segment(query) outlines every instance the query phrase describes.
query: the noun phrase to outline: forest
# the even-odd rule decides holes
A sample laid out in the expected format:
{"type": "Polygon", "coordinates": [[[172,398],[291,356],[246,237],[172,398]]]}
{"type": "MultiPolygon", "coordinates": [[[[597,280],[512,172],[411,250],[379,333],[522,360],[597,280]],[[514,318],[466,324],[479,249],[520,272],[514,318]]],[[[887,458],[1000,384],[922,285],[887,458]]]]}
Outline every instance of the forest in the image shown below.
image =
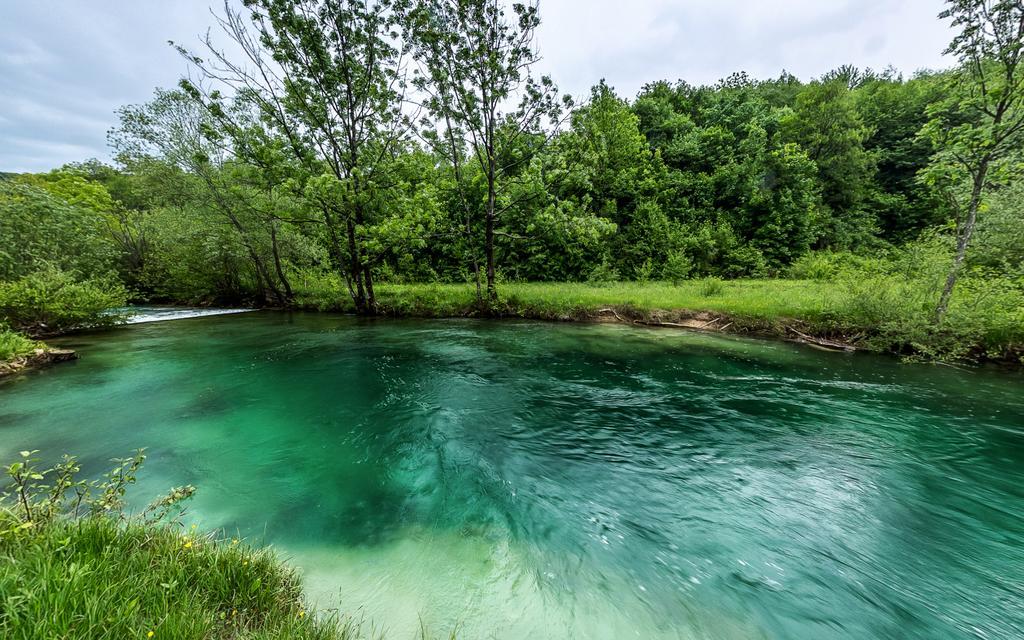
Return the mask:
{"type": "Polygon", "coordinates": [[[226,3],[202,51],[175,45],[191,70],[176,88],[157,89],[149,102],[121,107],[108,138],[114,163],[86,160],[39,174],[5,174],[0,181],[0,311],[9,329],[0,340],[10,354],[30,343],[13,331],[36,337],[118,321],[114,310],[130,302],[343,310],[359,314],[578,317],[608,306],[626,316],[682,309],[718,311],[741,327],[763,330],[795,323],[805,332],[854,346],[929,359],[1018,361],[1024,351],[1024,70],[1024,9],[1019,2],[951,1],[941,16],[957,33],[948,50],[958,66],[912,73],[845,66],[806,82],[785,72],[767,81],[738,72],[711,86],[654,78],[633,98],[599,80],[584,101],[561,95],[553,78],[536,75],[538,4],[386,0],[380,2],[247,0],[241,8],[226,3]]]}

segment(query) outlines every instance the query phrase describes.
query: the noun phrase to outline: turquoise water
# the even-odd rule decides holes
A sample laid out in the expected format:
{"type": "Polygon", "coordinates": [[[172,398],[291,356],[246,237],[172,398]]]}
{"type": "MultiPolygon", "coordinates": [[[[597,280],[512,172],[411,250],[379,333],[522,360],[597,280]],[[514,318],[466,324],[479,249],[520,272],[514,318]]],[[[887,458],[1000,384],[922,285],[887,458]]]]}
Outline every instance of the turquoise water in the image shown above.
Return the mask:
{"type": "Polygon", "coordinates": [[[309,591],[322,608],[337,608],[387,629],[393,638],[414,638],[421,621],[435,634],[457,627],[462,638],[944,639],[1024,637],[1024,378],[1018,374],[901,364],[886,358],[824,353],[790,344],[619,326],[467,321],[360,320],[338,316],[258,312],[139,325],[60,341],[81,351],[82,360],[0,382],[0,452],[5,460],[30,447],[54,459],[64,452],[80,454],[89,473],[104,469],[106,459],[146,446],[150,457],[131,499],[140,506],[172,485],[191,483],[200,488],[188,519],[274,545],[302,569],[309,591]]]}

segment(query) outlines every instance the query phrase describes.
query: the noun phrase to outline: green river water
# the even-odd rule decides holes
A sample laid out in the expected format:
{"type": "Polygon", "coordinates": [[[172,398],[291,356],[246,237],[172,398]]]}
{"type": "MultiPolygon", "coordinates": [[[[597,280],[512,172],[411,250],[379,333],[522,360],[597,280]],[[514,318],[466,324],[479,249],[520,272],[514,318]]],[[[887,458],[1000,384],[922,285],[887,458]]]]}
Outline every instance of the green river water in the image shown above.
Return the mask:
{"type": "Polygon", "coordinates": [[[107,467],[105,460],[145,446],[150,457],[131,499],[140,506],[173,485],[192,483],[199,488],[188,520],[273,545],[300,568],[317,606],[367,618],[395,638],[414,638],[422,624],[439,635],[457,626],[461,638],[730,639],[1024,639],[1024,377],[1015,373],[907,365],[882,357],[825,353],[784,343],[620,326],[471,321],[361,320],[341,316],[260,312],[143,324],[55,341],[80,350],[82,360],[0,381],[0,454],[8,461],[21,449],[39,449],[51,461],[64,452],[78,454],[91,474],[107,467]]]}

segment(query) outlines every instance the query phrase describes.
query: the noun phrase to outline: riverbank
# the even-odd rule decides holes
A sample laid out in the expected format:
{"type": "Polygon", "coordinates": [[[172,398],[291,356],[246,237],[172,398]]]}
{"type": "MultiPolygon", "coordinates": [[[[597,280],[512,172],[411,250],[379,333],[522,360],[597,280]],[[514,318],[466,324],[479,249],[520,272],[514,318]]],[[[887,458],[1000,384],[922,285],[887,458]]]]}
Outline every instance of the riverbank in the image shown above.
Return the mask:
{"type": "Polygon", "coordinates": [[[64,518],[28,526],[10,510],[0,510],[0,554],[0,593],[8,594],[0,624],[3,637],[15,640],[66,638],[121,639],[125,638],[188,639],[293,638],[297,640],[346,640],[355,637],[350,629],[329,618],[319,618],[307,613],[298,576],[268,550],[192,532],[184,534],[165,525],[121,524],[108,517],[64,518]]]}
{"type": "MultiPolygon", "coordinates": [[[[620,322],[752,335],[802,342],[829,349],[872,351],[934,361],[989,361],[1017,365],[1024,363],[1024,309],[993,296],[955,301],[942,325],[933,324],[927,294],[913,288],[912,284],[892,279],[867,280],[842,284],[828,281],[783,279],[735,280],[688,280],[675,285],[664,282],[621,282],[604,284],[568,283],[509,283],[500,285],[498,301],[489,312],[493,316],[555,321],[620,322]]],[[[467,284],[382,284],[375,289],[381,315],[404,317],[478,317],[482,315],[474,287],[467,284]]],[[[298,308],[354,312],[351,300],[339,285],[324,280],[298,289],[296,300],[298,308]]]]}
{"type": "Polygon", "coordinates": [[[246,638],[294,638],[300,640],[348,640],[356,630],[335,618],[314,616],[305,602],[299,576],[268,549],[253,548],[243,541],[199,533],[195,525],[184,531],[179,523],[186,503],[197,491],[190,485],[175,487],[140,512],[127,510],[124,496],[147,457],[141,448],[132,457],[107,461],[116,465],[98,479],[81,478],[83,463],[67,455],[51,466],[43,466],[35,451],[21,451],[15,462],[4,466],[7,476],[0,499],[0,597],[3,601],[0,636],[10,640],[38,640],[54,638],[88,638],[96,640],[121,640],[127,638],[235,640],[246,638]]]}
{"type": "Polygon", "coordinates": [[[26,369],[76,359],[77,355],[74,351],[49,347],[45,343],[33,340],[14,332],[3,330],[0,333],[0,377],[17,373],[26,369]]]}
{"type": "MultiPolygon", "coordinates": [[[[1015,287],[976,290],[970,281],[965,282],[942,324],[934,324],[930,291],[915,282],[891,276],[862,276],[841,281],[783,279],[739,280],[700,279],[680,282],[550,283],[501,283],[497,303],[482,309],[474,286],[467,284],[377,284],[377,313],[387,317],[449,318],[466,317],[518,318],[562,322],[616,322],[748,335],[805,343],[822,349],[848,351],[861,350],[935,362],[993,362],[1018,367],[1024,364],[1024,298],[1015,287]]],[[[323,276],[297,282],[293,309],[355,313],[355,308],[347,291],[335,277],[323,276]]],[[[74,357],[70,353],[54,351],[8,331],[8,356],[0,348],[0,375],[74,357]]],[[[181,317],[178,308],[159,308],[158,319],[147,316],[134,322],[181,317]]],[[[199,314],[241,312],[245,309],[209,309],[199,314]]]]}
{"type": "MultiPolygon", "coordinates": [[[[573,283],[520,283],[503,285],[495,312],[496,316],[564,322],[614,322],[750,335],[803,342],[830,349],[857,350],[857,336],[828,321],[830,304],[828,289],[815,282],[768,280],[727,281],[699,280],[673,285],[666,283],[616,283],[597,286],[573,283]]],[[[440,315],[462,317],[480,315],[474,290],[456,285],[399,285],[384,287],[381,292],[382,312],[389,315],[433,316],[439,311],[440,315]]]]}

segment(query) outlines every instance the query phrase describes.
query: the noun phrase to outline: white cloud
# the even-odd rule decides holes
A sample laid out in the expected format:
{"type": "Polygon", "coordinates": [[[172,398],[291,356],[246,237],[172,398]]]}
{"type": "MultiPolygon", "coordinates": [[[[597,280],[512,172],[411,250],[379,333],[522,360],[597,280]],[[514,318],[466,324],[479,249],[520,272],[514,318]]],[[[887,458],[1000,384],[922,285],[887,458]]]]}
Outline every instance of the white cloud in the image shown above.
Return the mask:
{"type": "Polygon", "coordinates": [[[882,69],[891,64],[908,73],[921,69],[948,66],[941,54],[950,38],[947,26],[936,18],[944,3],[937,0],[651,0],[624,2],[620,0],[592,0],[585,2],[562,0],[541,0],[544,20],[538,37],[544,63],[562,87],[578,96],[603,76],[624,95],[632,96],[646,83],[654,79],[685,80],[693,84],[709,84],[742,69],[758,78],[776,77],[784,69],[807,80],[843,64],[882,69]]]}
{"type": "MultiPolygon", "coordinates": [[[[784,69],[806,80],[845,63],[881,69],[891,64],[908,73],[920,68],[949,66],[941,54],[951,34],[936,17],[944,3],[935,0],[542,0],[538,44],[544,59],[539,70],[551,74],[560,87],[578,97],[586,96],[590,87],[603,77],[624,96],[633,96],[647,81],[683,79],[694,84],[710,83],[741,69],[756,77],[775,77],[784,69]]],[[[117,122],[113,110],[124,104],[148,100],[154,88],[173,86],[187,66],[167,44],[168,39],[198,47],[198,38],[213,22],[209,7],[220,8],[220,0],[107,0],[100,2],[65,0],[61,2],[6,2],[0,34],[0,171],[39,171],[90,156],[108,157],[104,133],[117,122]]]]}

